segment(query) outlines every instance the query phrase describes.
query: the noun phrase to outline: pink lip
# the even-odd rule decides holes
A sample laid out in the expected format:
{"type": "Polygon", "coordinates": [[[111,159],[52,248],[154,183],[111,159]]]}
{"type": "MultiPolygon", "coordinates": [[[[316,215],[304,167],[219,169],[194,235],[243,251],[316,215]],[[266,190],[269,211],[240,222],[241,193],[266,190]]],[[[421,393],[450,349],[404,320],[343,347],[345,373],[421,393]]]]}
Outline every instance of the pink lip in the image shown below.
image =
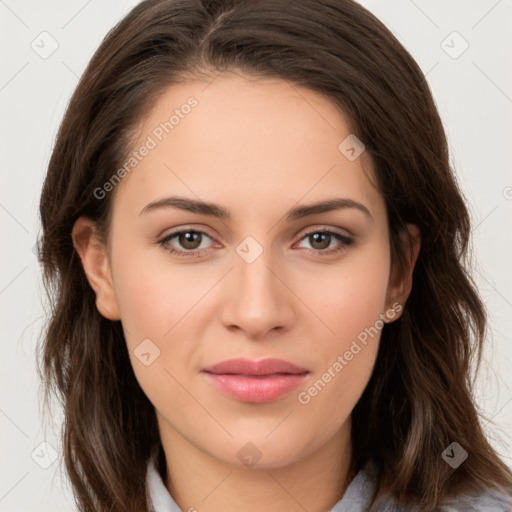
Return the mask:
{"type": "Polygon", "coordinates": [[[252,361],[247,359],[239,358],[219,363],[203,370],[211,382],[222,392],[232,398],[242,401],[256,403],[261,403],[273,401],[288,393],[299,385],[310,371],[279,359],[270,358],[259,361],[252,361]]]}

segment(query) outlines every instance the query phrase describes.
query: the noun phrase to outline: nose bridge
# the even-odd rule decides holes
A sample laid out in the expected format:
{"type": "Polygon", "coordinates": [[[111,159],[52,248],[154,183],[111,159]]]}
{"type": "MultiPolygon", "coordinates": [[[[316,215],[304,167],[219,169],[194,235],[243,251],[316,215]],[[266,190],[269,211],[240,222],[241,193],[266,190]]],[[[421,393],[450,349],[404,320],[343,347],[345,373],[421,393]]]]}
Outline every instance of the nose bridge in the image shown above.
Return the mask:
{"type": "Polygon", "coordinates": [[[292,319],[293,309],[290,293],[279,277],[279,267],[270,248],[264,248],[249,236],[236,249],[234,256],[234,268],[231,274],[231,287],[223,309],[223,320],[226,326],[231,326],[235,325],[246,331],[249,336],[261,336],[273,328],[288,326],[292,319]]]}
{"type": "Polygon", "coordinates": [[[268,301],[273,299],[275,295],[281,293],[277,289],[280,285],[273,272],[269,271],[273,267],[271,258],[268,251],[261,255],[254,261],[249,263],[241,258],[235,265],[235,275],[238,281],[242,295],[240,298],[247,297],[254,301],[268,301]]]}

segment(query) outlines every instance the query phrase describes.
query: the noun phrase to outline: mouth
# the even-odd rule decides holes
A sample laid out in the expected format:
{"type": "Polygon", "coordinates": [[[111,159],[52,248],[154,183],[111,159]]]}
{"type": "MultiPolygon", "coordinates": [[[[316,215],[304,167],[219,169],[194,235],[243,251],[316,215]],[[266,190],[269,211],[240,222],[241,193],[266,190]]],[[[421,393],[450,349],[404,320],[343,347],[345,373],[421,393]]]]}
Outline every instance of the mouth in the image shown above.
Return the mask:
{"type": "Polygon", "coordinates": [[[274,401],[288,394],[300,384],[310,374],[308,370],[279,359],[265,359],[258,362],[240,358],[222,362],[203,370],[210,383],[219,391],[230,398],[239,401],[253,403],[265,403],[274,401]]]}

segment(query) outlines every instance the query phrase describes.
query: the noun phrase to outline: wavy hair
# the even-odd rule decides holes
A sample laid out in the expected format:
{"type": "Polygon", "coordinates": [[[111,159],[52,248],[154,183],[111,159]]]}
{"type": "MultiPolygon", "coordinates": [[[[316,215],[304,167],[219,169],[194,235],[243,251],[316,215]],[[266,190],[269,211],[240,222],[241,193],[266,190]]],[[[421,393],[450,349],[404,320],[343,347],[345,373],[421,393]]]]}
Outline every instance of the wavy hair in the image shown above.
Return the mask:
{"type": "Polygon", "coordinates": [[[375,500],[389,492],[401,503],[421,504],[422,510],[432,510],[445,498],[486,488],[512,489],[512,474],[495,452],[483,433],[472,390],[486,332],[486,313],[469,273],[470,218],[451,166],[445,132],[425,77],[412,57],[381,22],[354,0],[146,0],[137,5],[108,33],[88,64],[68,105],[54,145],[40,199],[42,231],[39,250],[51,311],[38,347],[38,366],[44,387],[45,406],[49,409],[52,396],[59,397],[65,415],[62,428],[63,456],[78,507],[83,512],[139,512],[146,509],[145,475],[152,447],[160,442],[154,408],[139,386],[130,363],[121,323],[105,319],[96,309],[94,292],[89,284],[70,236],[74,223],[81,215],[94,219],[106,240],[114,193],[99,201],[94,193],[126,159],[134,133],[159,98],[171,86],[191,77],[213,77],[222,71],[239,71],[252,76],[279,78],[321,94],[342,111],[374,162],[377,184],[387,208],[394,275],[399,276],[407,268],[409,245],[403,241],[407,223],[418,225],[423,245],[414,270],[412,290],[401,319],[384,327],[374,372],[353,413],[353,470],[358,470],[372,459],[380,472],[375,500]],[[454,440],[469,451],[469,458],[455,470],[443,461],[440,454],[454,440]]]}

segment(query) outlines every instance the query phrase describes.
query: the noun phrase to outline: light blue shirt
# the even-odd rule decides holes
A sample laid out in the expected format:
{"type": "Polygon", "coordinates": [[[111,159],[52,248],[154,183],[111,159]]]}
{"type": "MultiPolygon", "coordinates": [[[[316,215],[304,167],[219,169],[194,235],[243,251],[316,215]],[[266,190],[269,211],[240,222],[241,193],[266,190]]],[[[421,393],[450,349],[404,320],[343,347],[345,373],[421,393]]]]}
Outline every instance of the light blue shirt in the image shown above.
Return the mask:
{"type": "MultiPolygon", "coordinates": [[[[329,512],[367,512],[377,483],[377,476],[373,464],[369,464],[360,471],[352,481],[341,500],[329,512]]],[[[451,500],[436,510],[440,512],[512,512],[512,497],[492,491],[478,496],[465,496],[451,500]]],[[[156,467],[156,451],[149,461],[146,482],[149,512],[194,512],[194,507],[183,511],[178,507],[168,491],[156,467]]],[[[406,509],[397,507],[391,499],[380,501],[374,512],[413,512],[417,509],[410,507],[406,509]]]]}

